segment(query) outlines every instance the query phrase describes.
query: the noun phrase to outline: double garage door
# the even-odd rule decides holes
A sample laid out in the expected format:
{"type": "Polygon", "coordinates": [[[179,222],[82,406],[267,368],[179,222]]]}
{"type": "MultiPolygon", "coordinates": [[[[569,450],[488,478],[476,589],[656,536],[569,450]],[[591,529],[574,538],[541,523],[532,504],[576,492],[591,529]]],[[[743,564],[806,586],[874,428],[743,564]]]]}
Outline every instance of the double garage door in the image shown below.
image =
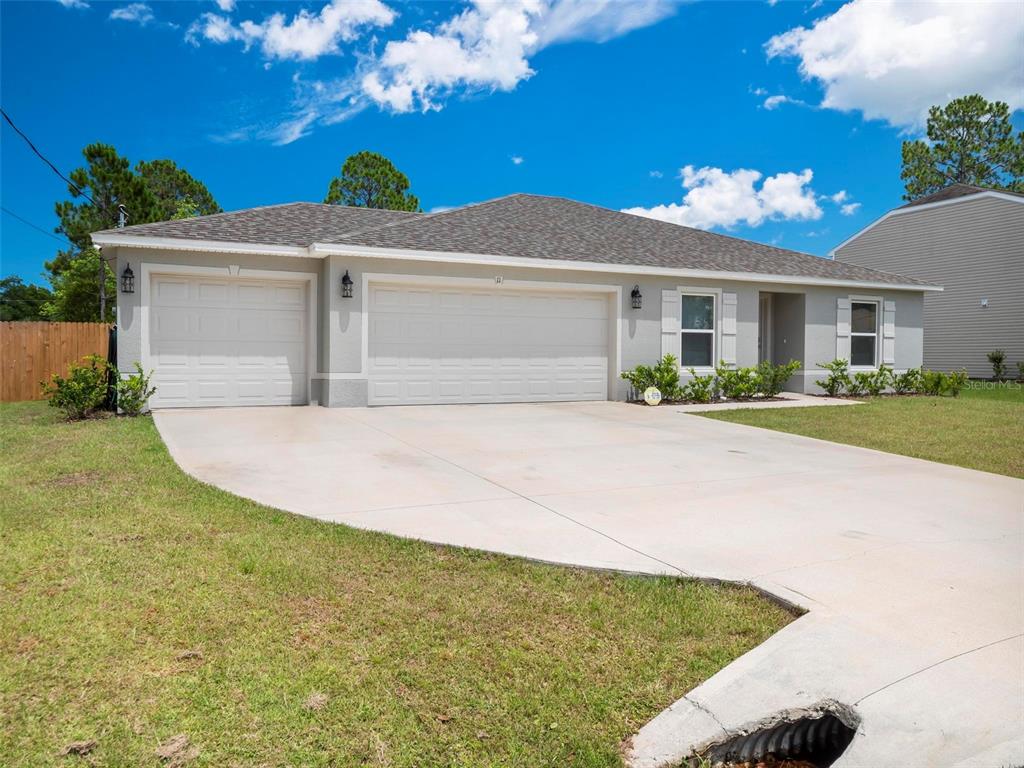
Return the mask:
{"type": "Polygon", "coordinates": [[[527,291],[502,288],[481,289],[370,283],[368,302],[368,393],[370,405],[605,400],[608,386],[609,302],[608,295],[535,290],[527,291]]]}
{"type": "Polygon", "coordinates": [[[307,402],[308,372],[308,315],[306,282],[154,275],[150,284],[149,339],[147,366],[153,369],[156,392],[150,403],[153,408],[301,404],[307,402]]]}

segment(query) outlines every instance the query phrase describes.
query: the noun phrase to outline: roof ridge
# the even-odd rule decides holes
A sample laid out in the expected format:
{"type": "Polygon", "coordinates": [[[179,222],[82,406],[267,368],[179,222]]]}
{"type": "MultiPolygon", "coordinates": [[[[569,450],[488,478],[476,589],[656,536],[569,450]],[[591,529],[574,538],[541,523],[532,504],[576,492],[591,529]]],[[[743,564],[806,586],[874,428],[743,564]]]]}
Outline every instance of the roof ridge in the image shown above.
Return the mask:
{"type": "MultiPolygon", "coordinates": [[[[371,227],[342,233],[339,237],[357,236],[372,233],[402,225],[415,223],[419,224],[427,220],[432,220],[445,215],[463,211],[519,196],[523,197],[524,193],[513,193],[499,197],[455,207],[430,213],[421,213],[415,220],[411,219],[391,222],[371,227]]],[[[345,243],[331,243],[343,245],[345,243]]]]}
{"type": "MultiPolygon", "coordinates": [[[[288,207],[307,204],[300,201],[263,205],[229,211],[221,211],[216,213],[190,217],[181,221],[205,221],[222,217],[258,210],[264,210],[274,208],[288,207]]],[[[123,232],[134,228],[162,224],[176,220],[174,219],[167,220],[148,222],[130,225],[121,228],[115,227],[98,231],[94,234],[123,232]]]]}

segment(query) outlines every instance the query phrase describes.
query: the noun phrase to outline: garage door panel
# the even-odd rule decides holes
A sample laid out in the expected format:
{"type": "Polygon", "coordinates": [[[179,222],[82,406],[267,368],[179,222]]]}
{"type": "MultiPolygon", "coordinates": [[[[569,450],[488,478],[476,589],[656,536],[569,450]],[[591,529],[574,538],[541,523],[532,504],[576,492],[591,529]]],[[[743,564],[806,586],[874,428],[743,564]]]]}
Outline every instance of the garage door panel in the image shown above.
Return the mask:
{"type": "Polygon", "coordinates": [[[153,368],[156,393],[151,401],[152,407],[295,404],[307,401],[307,314],[304,284],[297,282],[156,276],[151,279],[148,364],[153,368]]]}
{"type": "Polygon", "coordinates": [[[410,287],[371,284],[369,288],[369,403],[376,404],[601,399],[606,398],[608,367],[608,303],[606,296],[557,292],[410,287]]]}

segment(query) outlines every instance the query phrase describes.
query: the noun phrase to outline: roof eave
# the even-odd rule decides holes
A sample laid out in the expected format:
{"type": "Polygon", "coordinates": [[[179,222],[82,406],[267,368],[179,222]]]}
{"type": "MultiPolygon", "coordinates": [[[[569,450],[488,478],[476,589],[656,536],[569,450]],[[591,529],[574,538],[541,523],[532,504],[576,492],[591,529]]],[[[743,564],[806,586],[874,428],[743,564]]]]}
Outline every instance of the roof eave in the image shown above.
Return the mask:
{"type": "Polygon", "coordinates": [[[95,246],[129,247],[151,249],[263,255],[278,255],[300,257],[322,258],[322,255],[311,253],[309,248],[302,246],[295,246],[225,241],[160,237],[106,233],[101,232],[90,235],[95,246]]]}
{"type": "Polygon", "coordinates": [[[469,253],[389,248],[314,242],[309,247],[310,254],[319,256],[344,255],[355,257],[474,264],[478,265],[571,270],[607,273],[737,281],[831,287],[842,287],[923,292],[942,292],[941,286],[805,276],[797,276],[766,273],[721,271],[557,259],[519,257],[469,253]]]}

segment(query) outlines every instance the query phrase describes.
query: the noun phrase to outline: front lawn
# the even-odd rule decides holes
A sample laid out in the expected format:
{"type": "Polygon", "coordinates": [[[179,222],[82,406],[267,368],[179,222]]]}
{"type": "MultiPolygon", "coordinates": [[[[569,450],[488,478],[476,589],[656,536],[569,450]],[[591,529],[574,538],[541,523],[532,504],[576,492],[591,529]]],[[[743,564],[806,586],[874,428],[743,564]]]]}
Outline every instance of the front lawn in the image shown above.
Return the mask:
{"type": "Polygon", "coordinates": [[[1018,384],[995,385],[972,381],[959,397],[885,397],[870,399],[863,405],[765,410],[746,409],[699,414],[707,417],[787,432],[1017,477],[1024,477],[1024,387],[1018,384]]]}
{"type": "Polygon", "coordinates": [[[149,417],[64,424],[43,402],[0,406],[0,755],[4,766],[158,766],[157,747],[181,733],[199,750],[188,766],[619,766],[621,742],[668,704],[786,624],[792,616],[749,590],[676,580],[606,575],[408,541],[281,513],[206,486],[182,474],[170,459],[149,417]],[[58,756],[71,741],[97,741],[86,757],[58,756]]]}

